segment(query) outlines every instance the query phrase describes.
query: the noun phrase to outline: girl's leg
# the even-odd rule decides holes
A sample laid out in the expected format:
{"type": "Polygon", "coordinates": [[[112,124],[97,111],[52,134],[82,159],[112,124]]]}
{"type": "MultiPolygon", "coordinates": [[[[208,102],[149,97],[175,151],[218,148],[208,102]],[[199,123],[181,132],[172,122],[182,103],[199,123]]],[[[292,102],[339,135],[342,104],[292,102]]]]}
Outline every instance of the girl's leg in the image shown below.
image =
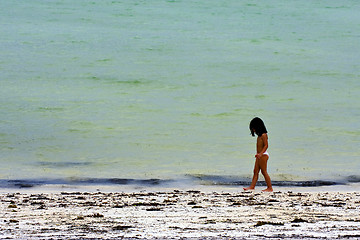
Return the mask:
{"type": "Polygon", "coordinates": [[[263,175],[265,179],[265,181],[267,185],[267,189],[266,189],[262,191],[271,192],[273,191],[270,177],[268,173],[267,172],[267,162],[269,157],[265,155],[263,155],[259,160],[259,166],[263,175]]]}
{"type": "Polygon", "coordinates": [[[256,159],[254,168],[252,182],[250,186],[246,188],[242,188],[246,191],[246,190],[250,190],[255,189],[255,187],[257,182],[260,169],[259,161],[260,160],[256,159]]]}

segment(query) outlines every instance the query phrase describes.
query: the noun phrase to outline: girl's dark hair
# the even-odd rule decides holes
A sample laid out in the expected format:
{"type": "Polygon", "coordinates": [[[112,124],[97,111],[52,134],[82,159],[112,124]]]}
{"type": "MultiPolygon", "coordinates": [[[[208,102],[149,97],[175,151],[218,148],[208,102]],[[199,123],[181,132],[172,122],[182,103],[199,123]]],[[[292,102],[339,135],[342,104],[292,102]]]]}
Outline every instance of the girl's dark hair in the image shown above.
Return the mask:
{"type": "Polygon", "coordinates": [[[256,117],[253,119],[252,119],[249,126],[251,133],[252,136],[255,136],[255,133],[259,136],[260,136],[265,133],[267,133],[267,130],[264,123],[260,118],[256,117]],[[254,131],[255,129],[255,132],[254,131]]]}

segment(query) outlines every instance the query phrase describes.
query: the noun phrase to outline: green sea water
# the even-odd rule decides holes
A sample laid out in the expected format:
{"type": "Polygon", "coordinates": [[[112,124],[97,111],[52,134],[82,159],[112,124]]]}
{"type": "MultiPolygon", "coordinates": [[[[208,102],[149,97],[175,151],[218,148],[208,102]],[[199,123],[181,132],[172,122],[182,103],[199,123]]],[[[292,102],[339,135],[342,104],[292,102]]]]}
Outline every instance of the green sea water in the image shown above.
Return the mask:
{"type": "Polygon", "coordinates": [[[137,1],[99,1],[77,0],[38,1],[2,0],[0,6],[0,179],[104,178],[165,179],[180,179],[188,175],[205,175],[251,177],[254,160],[256,138],[251,137],[248,127],[250,120],[257,115],[263,119],[269,132],[269,174],[275,180],[342,179],[359,175],[360,163],[360,96],[360,34],[360,3],[354,0],[336,1],[287,1],[273,0],[262,2],[232,0],[222,1],[169,0],[137,1]]]}

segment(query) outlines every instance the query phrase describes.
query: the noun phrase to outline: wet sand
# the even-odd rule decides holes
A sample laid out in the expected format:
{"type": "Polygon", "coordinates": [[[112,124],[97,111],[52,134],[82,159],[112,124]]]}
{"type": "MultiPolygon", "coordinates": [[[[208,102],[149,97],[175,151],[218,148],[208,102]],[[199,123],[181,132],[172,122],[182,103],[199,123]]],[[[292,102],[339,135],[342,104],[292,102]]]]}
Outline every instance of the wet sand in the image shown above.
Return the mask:
{"type": "Polygon", "coordinates": [[[309,193],[277,192],[272,193],[250,192],[209,192],[189,190],[168,190],[163,192],[129,192],[125,193],[87,192],[27,193],[0,193],[0,233],[1,239],[310,239],[360,239],[360,192],[326,192],[322,193],[314,192],[309,193]]]}

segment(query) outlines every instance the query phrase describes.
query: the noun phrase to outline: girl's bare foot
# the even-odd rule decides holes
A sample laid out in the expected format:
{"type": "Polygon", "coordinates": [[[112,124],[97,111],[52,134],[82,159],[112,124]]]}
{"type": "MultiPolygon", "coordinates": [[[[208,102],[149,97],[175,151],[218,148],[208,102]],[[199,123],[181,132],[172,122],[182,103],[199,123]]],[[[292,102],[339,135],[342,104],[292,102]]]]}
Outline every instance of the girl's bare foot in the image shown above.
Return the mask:
{"type": "Polygon", "coordinates": [[[262,190],[262,192],[273,192],[273,189],[272,188],[269,188],[262,190]]]}
{"type": "Polygon", "coordinates": [[[245,191],[252,190],[256,189],[252,187],[247,187],[242,189],[245,191]]]}

